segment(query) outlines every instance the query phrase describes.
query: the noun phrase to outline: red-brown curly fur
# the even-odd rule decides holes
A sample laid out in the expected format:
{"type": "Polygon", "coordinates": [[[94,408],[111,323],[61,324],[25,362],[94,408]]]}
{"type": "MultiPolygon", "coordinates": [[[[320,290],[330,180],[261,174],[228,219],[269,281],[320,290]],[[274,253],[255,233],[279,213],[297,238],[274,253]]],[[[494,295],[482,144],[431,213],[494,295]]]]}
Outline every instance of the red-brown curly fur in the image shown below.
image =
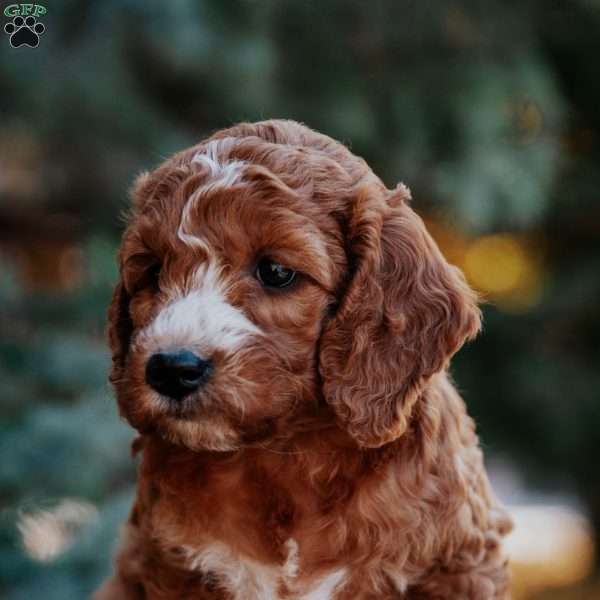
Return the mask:
{"type": "MultiPolygon", "coordinates": [[[[493,599],[508,598],[506,562],[501,550],[501,538],[510,528],[510,521],[490,490],[473,424],[446,371],[450,357],[480,329],[480,316],[475,297],[458,270],[447,263],[409,203],[409,192],[403,185],[389,191],[363,161],[334,140],[291,121],[272,121],[234,126],[177,155],[137,181],[133,192],[134,208],[119,252],[121,277],[109,313],[113,381],[121,412],[140,433],[135,448],[142,452],[137,495],[112,578],[97,592],[95,599],[382,599],[493,599]],[[143,372],[149,353],[169,342],[170,330],[152,324],[168,305],[213,281],[232,319],[257,330],[240,336],[240,346],[218,343],[232,332],[220,328],[208,346],[215,364],[214,378],[177,412],[147,388],[143,372]],[[286,290],[264,290],[253,274],[257,259],[266,255],[300,272],[297,282],[286,290]]],[[[188,314],[183,335],[193,335],[195,319],[203,319],[200,333],[215,326],[209,314],[188,314]]]]}

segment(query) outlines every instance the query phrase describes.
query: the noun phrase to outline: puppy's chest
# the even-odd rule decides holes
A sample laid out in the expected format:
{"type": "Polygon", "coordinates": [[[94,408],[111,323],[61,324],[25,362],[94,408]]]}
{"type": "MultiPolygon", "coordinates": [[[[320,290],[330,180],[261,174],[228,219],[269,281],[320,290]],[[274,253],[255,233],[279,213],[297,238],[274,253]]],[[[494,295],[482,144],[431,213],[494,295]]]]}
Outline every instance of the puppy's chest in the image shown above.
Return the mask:
{"type": "Polygon", "coordinates": [[[218,477],[203,478],[201,487],[190,481],[176,488],[149,483],[140,498],[144,505],[143,528],[160,548],[163,559],[192,577],[198,575],[225,598],[236,600],[276,600],[280,599],[309,600],[337,600],[347,578],[347,570],[342,562],[327,560],[333,566],[323,569],[315,566],[324,557],[332,558],[324,539],[319,540],[309,532],[320,510],[313,497],[294,498],[294,493],[265,478],[224,476],[222,472],[218,477]]]}
{"type": "Polygon", "coordinates": [[[208,588],[230,600],[338,600],[348,578],[348,569],[341,563],[325,569],[315,568],[314,553],[308,549],[316,543],[311,539],[305,547],[293,536],[294,530],[286,510],[272,506],[272,518],[266,518],[264,506],[248,506],[244,512],[234,503],[224,502],[210,511],[210,517],[198,519],[188,514],[185,519],[182,512],[176,521],[167,521],[154,510],[152,529],[159,538],[165,557],[171,558],[176,566],[191,577],[199,575],[208,588]]]}
{"type": "Polygon", "coordinates": [[[339,598],[346,583],[348,572],[346,568],[340,566],[311,577],[301,573],[300,562],[300,551],[296,540],[289,538],[284,544],[286,555],[282,563],[265,563],[240,554],[232,547],[220,541],[211,541],[197,546],[185,545],[182,549],[185,556],[186,566],[190,571],[202,573],[204,578],[209,581],[212,588],[220,591],[233,600],[333,600],[339,598]]]}

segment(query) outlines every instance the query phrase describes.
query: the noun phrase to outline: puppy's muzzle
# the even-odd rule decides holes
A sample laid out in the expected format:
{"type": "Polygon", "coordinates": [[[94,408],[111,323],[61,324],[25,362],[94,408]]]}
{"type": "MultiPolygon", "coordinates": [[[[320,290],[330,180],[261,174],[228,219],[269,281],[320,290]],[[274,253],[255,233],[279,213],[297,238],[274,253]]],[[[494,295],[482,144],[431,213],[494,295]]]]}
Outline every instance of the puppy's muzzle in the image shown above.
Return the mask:
{"type": "Polygon", "coordinates": [[[175,350],[177,351],[155,353],[148,360],[145,373],[146,381],[154,390],[163,395],[178,401],[181,400],[195,391],[209,379],[212,369],[212,364],[210,360],[203,359],[187,350],[175,350]]]}

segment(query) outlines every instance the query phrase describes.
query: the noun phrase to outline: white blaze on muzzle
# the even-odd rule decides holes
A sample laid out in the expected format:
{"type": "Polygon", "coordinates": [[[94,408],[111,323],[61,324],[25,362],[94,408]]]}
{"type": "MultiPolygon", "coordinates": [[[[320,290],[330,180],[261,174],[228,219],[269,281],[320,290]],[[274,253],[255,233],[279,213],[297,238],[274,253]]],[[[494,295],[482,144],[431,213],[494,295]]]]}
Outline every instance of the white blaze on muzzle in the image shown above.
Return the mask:
{"type": "Polygon", "coordinates": [[[180,348],[198,351],[202,356],[210,356],[216,350],[231,352],[241,347],[250,337],[262,334],[261,330],[245,316],[244,312],[228,303],[225,294],[225,285],[219,275],[221,270],[210,264],[198,271],[194,278],[194,286],[185,292],[179,293],[163,307],[152,322],[140,334],[139,341],[147,351],[154,352],[180,348]]]}

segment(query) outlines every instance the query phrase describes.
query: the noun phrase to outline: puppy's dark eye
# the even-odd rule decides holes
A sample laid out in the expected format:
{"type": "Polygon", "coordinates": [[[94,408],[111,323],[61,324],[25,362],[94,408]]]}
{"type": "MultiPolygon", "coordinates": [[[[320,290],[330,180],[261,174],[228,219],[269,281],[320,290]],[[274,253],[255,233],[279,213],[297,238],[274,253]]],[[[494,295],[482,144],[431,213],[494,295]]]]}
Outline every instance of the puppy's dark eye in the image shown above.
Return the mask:
{"type": "Polygon", "coordinates": [[[256,276],[263,286],[274,288],[283,288],[289,286],[294,280],[296,276],[296,272],[293,270],[271,260],[265,258],[260,261],[256,269],[256,276]]]}

